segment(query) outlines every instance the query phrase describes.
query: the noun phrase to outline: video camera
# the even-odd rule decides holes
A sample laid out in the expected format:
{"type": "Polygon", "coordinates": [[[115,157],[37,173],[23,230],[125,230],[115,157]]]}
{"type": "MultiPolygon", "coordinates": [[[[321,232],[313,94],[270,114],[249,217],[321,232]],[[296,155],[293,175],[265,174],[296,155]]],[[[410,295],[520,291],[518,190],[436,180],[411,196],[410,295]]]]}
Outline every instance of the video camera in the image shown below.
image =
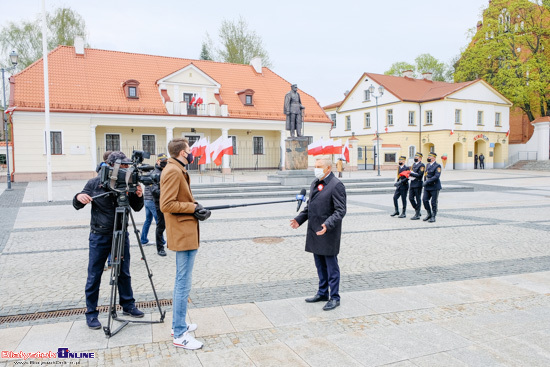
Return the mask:
{"type": "Polygon", "coordinates": [[[150,154],[143,151],[134,150],[130,161],[125,161],[117,160],[113,166],[106,165],[102,166],[99,173],[101,184],[112,191],[119,192],[126,192],[131,193],[136,192],[137,186],[140,182],[146,185],[151,185],[160,181],[160,175],[149,172],[154,169],[154,166],[143,164],[142,163],[145,158],[150,158],[150,154]],[[121,168],[121,164],[128,164],[129,168],[121,168]]]}

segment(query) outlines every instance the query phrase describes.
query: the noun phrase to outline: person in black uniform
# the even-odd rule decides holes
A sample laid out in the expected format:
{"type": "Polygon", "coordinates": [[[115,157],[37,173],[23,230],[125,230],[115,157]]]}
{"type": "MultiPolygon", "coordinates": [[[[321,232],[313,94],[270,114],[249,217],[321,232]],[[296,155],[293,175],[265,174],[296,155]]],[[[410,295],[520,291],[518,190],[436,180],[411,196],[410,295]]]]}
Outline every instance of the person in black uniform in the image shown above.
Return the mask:
{"type": "Polygon", "coordinates": [[[477,169],[478,167],[478,156],[476,153],[474,156],[474,169],[477,169]]]}
{"type": "Polygon", "coordinates": [[[485,158],[482,152],[479,156],[479,163],[480,169],[485,169],[485,167],[484,162],[485,158]]]}
{"type": "Polygon", "coordinates": [[[406,218],[406,212],[407,194],[409,187],[408,177],[401,175],[402,172],[409,171],[411,168],[405,165],[406,157],[404,156],[400,156],[399,161],[399,166],[397,170],[397,180],[395,184],[396,188],[393,199],[395,210],[393,214],[391,214],[392,217],[399,215],[398,218],[406,218]],[[402,203],[402,212],[400,216],[399,214],[398,203],[399,196],[401,197],[402,203]]]}
{"type": "Polygon", "coordinates": [[[436,161],[437,153],[431,152],[428,156],[428,164],[426,169],[425,180],[423,184],[424,189],[423,202],[425,208],[427,212],[427,216],[423,219],[424,221],[435,222],[438,209],[438,198],[439,192],[442,188],[440,180],[441,166],[436,161]],[[429,206],[431,201],[431,207],[429,206]]]}
{"type": "MultiPolygon", "coordinates": [[[[98,319],[98,312],[97,308],[101,279],[106,261],[111,251],[113,237],[115,213],[118,205],[116,195],[108,195],[93,199],[91,197],[109,192],[109,188],[102,186],[99,175],[89,180],[82,191],[73,197],[73,207],[78,210],[84,208],[87,204],[92,203],[89,242],[89,251],[88,274],[85,290],[87,309],[85,313],[88,327],[92,329],[101,329],[101,324],[98,319]]],[[[131,285],[129,235],[126,231],[125,238],[124,252],[118,280],[119,301],[123,309],[123,314],[135,317],[143,317],[145,313],[136,308],[131,285]]],[[[137,212],[142,209],[144,203],[142,187],[138,185],[135,192],[128,195],[130,207],[137,212]]],[[[110,154],[106,162],[112,167],[117,160],[121,160],[120,168],[128,168],[128,164],[132,163],[122,152],[116,151],[110,154]]]]}
{"type": "Polygon", "coordinates": [[[312,182],[309,193],[309,199],[305,208],[300,214],[290,221],[290,225],[294,230],[307,221],[308,221],[305,251],[313,253],[319,279],[317,294],[304,300],[309,303],[328,301],[322,309],[326,311],[332,310],[340,305],[339,285],[340,281],[340,271],[337,257],[339,253],[343,218],[346,213],[346,192],[344,184],[331,172],[332,162],[329,157],[316,159],[315,168],[316,179],[312,182]]]}
{"type": "Polygon", "coordinates": [[[409,199],[411,204],[415,210],[415,214],[410,220],[416,220],[420,219],[421,215],[421,208],[422,204],[421,199],[423,180],[425,172],[425,166],[422,162],[423,154],[419,152],[415,154],[414,163],[410,171],[410,175],[414,179],[410,182],[409,199]]]}
{"type": "Polygon", "coordinates": [[[159,256],[166,256],[166,253],[164,249],[164,232],[166,228],[164,214],[160,209],[160,179],[162,171],[166,166],[168,161],[168,157],[165,153],[161,153],[157,155],[158,161],[155,165],[155,169],[153,173],[158,175],[159,180],[152,185],[151,189],[151,193],[155,205],[156,213],[158,219],[156,229],[156,238],[157,252],[159,256]]]}

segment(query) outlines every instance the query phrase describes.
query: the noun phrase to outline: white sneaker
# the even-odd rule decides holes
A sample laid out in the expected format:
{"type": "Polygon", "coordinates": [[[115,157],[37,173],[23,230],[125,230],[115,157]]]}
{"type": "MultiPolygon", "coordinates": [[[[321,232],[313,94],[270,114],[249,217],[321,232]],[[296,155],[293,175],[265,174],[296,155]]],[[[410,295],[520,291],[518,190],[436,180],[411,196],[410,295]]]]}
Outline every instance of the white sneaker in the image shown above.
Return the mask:
{"type": "MultiPolygon", "coordinates": [[[[192,332],[196,330],[198,326],[196,325],[198,324],[188,324],[187,329],[188,332],[192,332]]],[[[171,333],[172,338],[174,335],[174,331],[172,328],[171,333]]]]}
{"type": "Polygon", "coordinates": [[[185,332],[180,338],[174,339],[173,340],[173,345],[176,347],[180,347],[185,349],[194,350],[199,349],[203,347],[203,343],[200,342],[195,339],[189,332],[185,332]]]}

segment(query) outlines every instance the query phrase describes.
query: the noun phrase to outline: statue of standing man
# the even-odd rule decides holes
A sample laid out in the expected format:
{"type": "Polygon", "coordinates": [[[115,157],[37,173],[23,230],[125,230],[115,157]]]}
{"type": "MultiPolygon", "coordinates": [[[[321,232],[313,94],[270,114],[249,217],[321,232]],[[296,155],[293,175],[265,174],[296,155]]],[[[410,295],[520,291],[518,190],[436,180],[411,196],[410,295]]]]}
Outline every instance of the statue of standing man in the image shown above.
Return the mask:
{"type": "Polygon", "coordinates": [[[297,91],[297,85],[293,84],[290,91],[285,95],[284,106],[284,113],[286,116],[286,130],[290,131],[291,138],[295,138],[295,131],[297,137],[302,137],[302,112],[305,108],[301,103],[300,95],[297,91]]]}

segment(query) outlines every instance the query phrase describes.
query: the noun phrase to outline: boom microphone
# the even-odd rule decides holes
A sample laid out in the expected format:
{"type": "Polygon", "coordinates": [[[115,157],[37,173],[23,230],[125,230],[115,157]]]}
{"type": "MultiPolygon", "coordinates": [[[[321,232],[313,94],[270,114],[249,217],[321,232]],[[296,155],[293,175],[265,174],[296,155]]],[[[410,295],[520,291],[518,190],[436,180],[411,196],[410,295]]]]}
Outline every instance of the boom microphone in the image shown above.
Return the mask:
{"type": "Polygon", "coordinates": [[[296,200],[298,200],[297,207],[297,212],[298,212],[302,204],[302,203],[306,201],[305,194],[306,196],[306,189],[302,189],[299,195],[296,195],[296,200]]]}

